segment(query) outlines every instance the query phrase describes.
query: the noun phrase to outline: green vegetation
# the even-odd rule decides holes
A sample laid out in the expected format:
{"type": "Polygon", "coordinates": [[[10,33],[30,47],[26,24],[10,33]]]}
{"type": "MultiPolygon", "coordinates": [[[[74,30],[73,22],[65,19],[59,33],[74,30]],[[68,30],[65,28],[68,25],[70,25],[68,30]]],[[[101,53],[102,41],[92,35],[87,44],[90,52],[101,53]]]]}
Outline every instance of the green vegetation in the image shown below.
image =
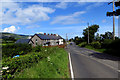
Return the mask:
{"type": "Polygon", "coordinates": [[[87,42],[80,42],[82,43],[78,44],[78,46],[83,47],[85,47],[87,44],[87,42]]]}
{"type": "MultiPolygon", "coordinates": [[[[17,77],[18,73],[21,77],[25,77],[26,76],[21,76],[25,74],[27,70],[30,70],[28,74],[32,76],[33,75],[34,75],[33,78],[37,76],[40,77],[38,78],[43,77],[41,78],[46,77],[53,77],[53,79],[55,75],[56,75],[56,78],[67,78],[69,77],[68,66],[68,55],[66,51],[62,48],[55,47],[49,48],[44,48],[40,46],[38,46],[34,48],[33,49],[30,45],[26,44],[8,44],[1,47],[3,48],[2,53],[3,51],[2,56],[3,56],[2,61],[2,67],[8,67],[8,69],[4,69],[3,72],[3,76],[2,74],[3,79],[14,78],[14,77],[17,78],[18,76],[17,77]],[[35,75],[33,71],[32,75],[31,73],[32,69],[35,69],[36,70],[36,74],[35,75]],[[18,57],[12,58],[17,55],[21,55],[18,57]],[[48,61],[48,57],[50,57],[50,61],[48,61]],[[38,75],[37,74],[37,72],[41,72],[38,75]],[[40,68],[36,69],[35,68],[39,67],[40,68]],[[53,64],[54,65],[49,65],[49,64],[53,64]],[[49,75],[48,73],[49,71],[49,75]],[[53,74],[55,73],[57,74],[53,74]],[[38,71],[39,70],[41,71],[38,71]]],[[[32,78],[31,77],[26,74],[27,79],[28,78],[32,78]]]]}
{"type": "Polygon", "coordinates": [[[119,53],[120,55],[120,38],[119,40],[115,40],[110,43],[107,47],[105,52],[112,55],[119,56],[120,56],[119,53]]]}
{"type": "Polygon", "coordinates": [[[26,54],[32,50],[32,47],[28,44],[6,44],[8,45],[3,45],[2,48],[2,56],[5,57],[11,57],[11,58],[16,55],[21,55],[26,54]]]}
{"type": "Polygon", "coordinates": [[[7,38],[11,37],[11,39],[26,39],[30,36],[28,35],[22,35],[11,33],[4,32],[0,33],[1,35],[2,33],[2,39],[9,39],[7,38]]]}
{"type": "Polygon", "coordinates": [[[68,63],[68,55],[67,53],[64,49],[60,48],[62,49],[58,48],[54,48],[55,51],[52,51],[52,53],[49,53],[48,57],[41,60],[36,64],[30,68],[25,69],[25,70],[18,74],[16,74],[15,78],[70,78],[69,74],[68,63]]]}
{"type": "Polygon", "coordinates": [[[98,42],[93,42],[88,45],[92,46],[93,48],[100,49],[101,47],[101,43],[97,41],[98,42]]]}
{"type": "MultiPolygon", "coordinates": [[[[89,41],[92,42],[94,41],[95,33],[98,31],[99,25],[91,25],[89,28],[89,41]]],[[[88,28],[87,28],[83,30],[83,36],[84,34],[83,38],[87,43],[88,39],[88,28]]]]}
{"type": "Polygon", "coordinates": [[[89,26],[89,38],[90,42],[88,45],[88,28],[84,29],[83,32],[83,37],[80,37],[76,36],[73,40],[73,38],[68,41],[74,41],[76,44],[77,45],[81,47],[83,47],[97,51],[105,53],[116,56],[119,56],[120,50],[119,52],[120,48],[120,39],[117,37],[114,38],[117,40],[113,40],[113,33],[108,31],[109,32],[105,32],[105,34],[98,34],[98,32],[95,36],[95,33],[98,31],[99,25],[93,25],[89,26]]]}
{"type": "Polygon", "coordinates": [[[91,47],[93,46],[86,45],[85,48],[86,48],[97,51],[98,52],[104,53],[106,49],[98,49],[91,47]]]}

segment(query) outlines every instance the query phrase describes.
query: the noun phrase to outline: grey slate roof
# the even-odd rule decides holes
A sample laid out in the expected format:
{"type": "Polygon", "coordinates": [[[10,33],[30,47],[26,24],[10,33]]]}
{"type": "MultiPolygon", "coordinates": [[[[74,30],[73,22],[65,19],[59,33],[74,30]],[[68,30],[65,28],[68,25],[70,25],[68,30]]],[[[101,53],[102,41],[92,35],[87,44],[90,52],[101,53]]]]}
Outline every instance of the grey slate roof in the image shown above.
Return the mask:
{"type": "Polygon", "coordinates": [[[41,39],[46,40],[52,40],[63,39],[62,37],[58,35],[59,36],[49,35],[39,34],[35,34],[41,39]]]}
{"type": "Polygon", "coordinates": [[[15,42],[18,43],[27,43],[31,40],[29,39],[19,39],[15,42]]]}

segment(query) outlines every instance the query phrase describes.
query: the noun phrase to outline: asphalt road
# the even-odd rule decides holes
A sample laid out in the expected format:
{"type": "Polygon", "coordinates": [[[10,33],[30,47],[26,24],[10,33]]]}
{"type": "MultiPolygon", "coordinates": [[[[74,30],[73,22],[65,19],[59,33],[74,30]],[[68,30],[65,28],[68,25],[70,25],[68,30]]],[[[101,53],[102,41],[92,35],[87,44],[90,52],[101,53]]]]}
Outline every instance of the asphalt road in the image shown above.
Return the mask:
{"type": "MultiPolygon", "coordinates": [[[[118,71],[116,69],[112,69],[110,65],[110,67],[105,65],[107,63],[102,62],[98,62],[97,59],[92,59],[91,56],[87,56],[93,54],[98,54],[93,51],[90,52],[89,50],[85,48],[81,48],[77,46],[75,44],[71,45],[68,45],[67,49],[68,51],[69,52],[70,52],[71,59],[73,70],[74,78],[118,78],[118,71]]],[[[102,61],[104,59],[103,57],[102,61]]],[[[110,59],[112,60],[111,57],[110,59]]],[[[114,58],[113,60],[115,61],[114,58]]],[[[103,54],[102,56],[104,56],[103,54]]]]}

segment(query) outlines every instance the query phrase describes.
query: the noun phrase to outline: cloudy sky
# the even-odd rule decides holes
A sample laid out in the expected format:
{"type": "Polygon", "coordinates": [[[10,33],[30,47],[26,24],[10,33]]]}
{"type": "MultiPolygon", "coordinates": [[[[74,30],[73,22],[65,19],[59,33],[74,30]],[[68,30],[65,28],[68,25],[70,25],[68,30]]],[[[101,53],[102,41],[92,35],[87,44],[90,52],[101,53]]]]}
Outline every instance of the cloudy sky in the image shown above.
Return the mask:
{"type": "MultiPolygon", "coordinates": [[[[112,4],[108,5],[108,2],[96,2],[100,0],[93,0],[88,2],[87,0],[84,2],[82,2],[82,0],[78,2],[79,1],[73,2],[46,2],[35,1],[33,2],[14,2],[10,0],[6,0],[9,2],[1,2],[0,13],[0,31],[4,32],[8,32],[20,34],[34,34],[39,32],[50,33],[55,33],[60,35],[65,38],[66,33],[67,33],[69,38],[77,36],[82,36],[83,28],[84,30],[87,26],[88,21],[90,25],[97,24],[100,26],[99,31],[99,33],[103,33],[107,31],[112,31],[112,17],[107,17],[106,14],[107,11],[112,11],[112,4]]],[[[116,35],[118,34],[118,17],[115,17],[116,35]]],[[[110,1],[112,0],[108,0],[106,1],[110,1]]]]}

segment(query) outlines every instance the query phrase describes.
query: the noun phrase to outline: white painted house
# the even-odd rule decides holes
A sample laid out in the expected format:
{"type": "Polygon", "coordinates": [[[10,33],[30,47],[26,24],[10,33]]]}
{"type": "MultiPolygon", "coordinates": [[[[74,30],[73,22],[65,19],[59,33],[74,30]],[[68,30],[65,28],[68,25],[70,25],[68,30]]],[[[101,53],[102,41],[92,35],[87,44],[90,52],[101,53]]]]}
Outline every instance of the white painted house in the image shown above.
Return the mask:
{"type": "Polygon", "coordinates": [[[50,46],[48,45],[52,46],[63,45],[64,44],[63,39],[62,37],[56,34],[49,34],[43,33],[45,34],[36,34],[32,36],[29,40],[27,39],[26,41],[25,39],[22,41],[23,40],[19,40],[15,43],[19,43],[21,41],[21,43],[27,41],[25,42],[31,44],[33,46],[41,45],[44,46],[50,46]]]}

